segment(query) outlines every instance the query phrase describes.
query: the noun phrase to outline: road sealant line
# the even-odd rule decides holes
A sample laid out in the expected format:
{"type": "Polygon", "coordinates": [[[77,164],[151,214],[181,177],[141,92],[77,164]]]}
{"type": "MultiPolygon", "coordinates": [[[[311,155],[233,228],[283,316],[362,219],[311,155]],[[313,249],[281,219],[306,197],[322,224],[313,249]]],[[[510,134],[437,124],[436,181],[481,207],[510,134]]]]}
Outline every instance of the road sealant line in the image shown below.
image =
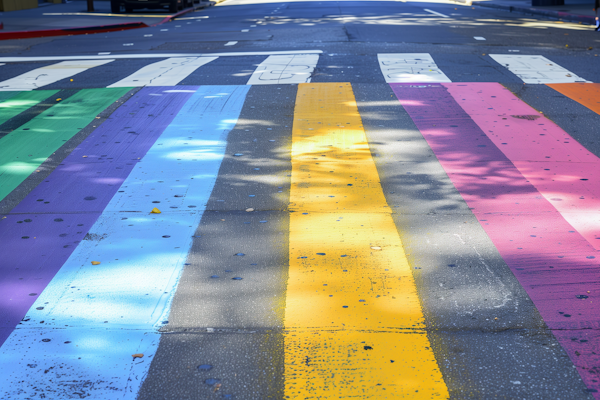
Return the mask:
{"type": "MultiPolygon", "coordinates": [[[[0,398],[16,397],[21,393],[51,393],[54,399],[72,398],[73,382],[85,382],[76,388],[79,393],[96,398],[111,399],[135,399],[159,344],[158,328],[167,323],[171,301],[198,225],[213,187],[225,152],[227,135],[236,123],[249,88],[245,86],[204,86],[197,89],[188,86],[187,92],[174,95],[192,94],[179,111],[164,106],[161,118],[172,121],[119,187],[118,191],[106,206],[89,232],[29,310],[26,316],[0,349],[0,368],[11,372],[0,377],[0,398]],[[150,213],[156,206],[162,213],[150,213]]],[[[148,119],[148,109],[140,110],[138,115],[118,119],[133,125],[135,120],[148,119]]],[[[119,135],[126,139],[126,130],[119,135]]]]}

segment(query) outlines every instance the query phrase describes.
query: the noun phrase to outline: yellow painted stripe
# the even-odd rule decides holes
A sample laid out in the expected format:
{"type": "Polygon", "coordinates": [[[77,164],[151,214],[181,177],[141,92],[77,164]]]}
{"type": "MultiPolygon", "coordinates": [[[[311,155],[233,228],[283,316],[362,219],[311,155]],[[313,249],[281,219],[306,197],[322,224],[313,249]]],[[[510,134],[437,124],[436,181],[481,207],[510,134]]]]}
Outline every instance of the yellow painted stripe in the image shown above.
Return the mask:
{"type": "Polygon", "coordinates": [[[285,313],[285,395],[291,399],[388,398],[421,399],[447,398],[449,394],[429,343],[411,269],[383,193],[351,87],[348,83],[299,84],[294,118],[292,152],[292,181],[290,211],[290,264],[285,313]]]}

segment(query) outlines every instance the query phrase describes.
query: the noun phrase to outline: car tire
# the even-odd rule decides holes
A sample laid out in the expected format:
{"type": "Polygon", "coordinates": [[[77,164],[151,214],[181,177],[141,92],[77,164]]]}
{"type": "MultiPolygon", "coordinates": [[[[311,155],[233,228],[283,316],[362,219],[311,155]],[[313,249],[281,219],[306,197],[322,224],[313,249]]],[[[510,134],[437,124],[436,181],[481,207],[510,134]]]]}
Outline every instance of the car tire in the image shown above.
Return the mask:
{"type": "Polygon", "coordinates": [[[111,0],[110,7],[111,5],[111,13],[116,14],[121,12],[121,6],[120,1],[116,0],[111,0]]]}

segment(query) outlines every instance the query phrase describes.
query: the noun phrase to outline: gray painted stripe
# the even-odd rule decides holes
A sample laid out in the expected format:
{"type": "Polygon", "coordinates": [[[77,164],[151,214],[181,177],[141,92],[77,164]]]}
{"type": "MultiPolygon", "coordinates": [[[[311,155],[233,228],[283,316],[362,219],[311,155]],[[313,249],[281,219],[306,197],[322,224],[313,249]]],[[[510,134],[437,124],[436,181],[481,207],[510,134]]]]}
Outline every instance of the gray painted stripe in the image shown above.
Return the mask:
{"type": "Polygon", "coordinates": [[[212,194],[201,222],[172,304],[168,325],[163,329],[159,347],[139,395],[138,399],[154,399],[211,398],[219,394],[232,394],[235,398],[252,399],[283,398],[283,322],[288,264],[288,214],[290,162],[289,151],[296,86],[284,85],[252,86],[235,128],[229,133],[226,153],[212,194]],[[215,395],[216,386],[203,383],[210,378],[219,379],[221,385],[215,395]],[[214,367],[208,371],[198,371],[197,365],[208,364],[214,367]],[[255,208],[254,212],[245,212],[249,208],[255,208]]]}

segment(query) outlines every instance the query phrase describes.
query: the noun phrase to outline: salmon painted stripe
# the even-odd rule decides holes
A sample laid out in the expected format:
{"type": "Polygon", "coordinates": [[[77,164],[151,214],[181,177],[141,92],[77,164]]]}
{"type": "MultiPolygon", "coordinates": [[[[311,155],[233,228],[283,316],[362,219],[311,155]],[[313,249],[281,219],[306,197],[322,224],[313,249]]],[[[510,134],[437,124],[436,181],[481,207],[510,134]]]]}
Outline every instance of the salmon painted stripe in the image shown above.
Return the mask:
{"type": "MultiPolygon", "coordinates": [[[[508,125],[508,110],[520,101],[515,97],[508,98],[509,102],[496,104],[491,96],[501,96],[497,91],[489,93],[490,84],[439,84],[418,87],[393,83],[392,89],[435,153],[444,169],[475,215],[503,258],[532,300],[545,322],[577,368],[590,393],[598,398],[600,386],[597,381],[598,358],[596,351],[600,345],[600,339],[594,332],[598,328],[599,312],[593,301],[600,288],[597,276],[598,266],[598,253],[582,235],[573,228],[549,200],[545,198],[519,169],[519,162],[538,159],[549,155],[560,160],[574,159],[581,162],[591,162],[591,155],[576,146],[556,147],[548,149],[537,141],[520,139],[521,148],[497,147],[494,141],[498,130],[491,132],[484,125],[478,126],[474,121],[479,116],[469,114],[457,103],[465,101],[474,92],[488,95],[485,108],[491,108],[498,119],[508,125]]],[[[545,123],[536,118],[532,118],[529,123],[545,123]]],[[[523,134],[535,131],[533,126],[523,134]]]]}
{"type": "Polygon", "coordinates": [[[350,83],[300,84],[297,95],[292,140],[292,172],[290,200],[290,263],[285,315],[285,395],[289,398],[447,398],[449,394],[429,342],[420,303],[409,264],[383,192],[358,111],[350,83]]]}
{"type": "Polygon", "coordinates": [[[549,84],[547,85],[567,97],[578,102],[598,114],[600,114],[600,83],[564,83],[560,84],[549,84]]]}

